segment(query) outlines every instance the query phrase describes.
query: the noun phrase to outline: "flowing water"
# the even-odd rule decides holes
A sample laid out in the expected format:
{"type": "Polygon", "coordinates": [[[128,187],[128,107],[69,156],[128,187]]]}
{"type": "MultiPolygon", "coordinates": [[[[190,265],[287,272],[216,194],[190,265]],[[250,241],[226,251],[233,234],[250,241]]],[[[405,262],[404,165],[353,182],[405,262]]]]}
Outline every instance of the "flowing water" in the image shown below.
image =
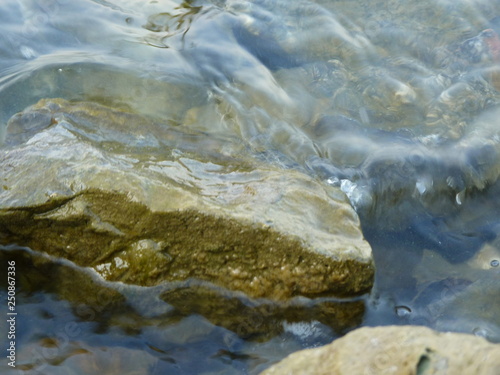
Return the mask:
{"type": "MultiPolygon", "coordinates": [[[[131,0],[4,0],[0,5],[0,119],[4,138],[6,122],[16,113],[44,98],[91,101],[145,115],[168,127],[183,127],[234,140],[234,151],[243,148],[253,157],[284,168],[297,168],[344,190],[360,216],[364,233],[373,248],[377,270],[376,284],[370,296],[364,296],[365,312],[362,325],[419,324],[437,329],[472,333],[500,343],[500,214],[500,97],[495,54],[472,55],[467,41],[491,26],[490,20],[500,13],[500,0],[323,0],[313,1],[257,0],[153,1],[131,0]]],[[[157,297],[171,286],[153,288],[100,284],[126,301],[116,304],[98,300],[81,305],[65,287],[34,269],[27,249],[4,245],[1,256],[15,256],[22,268],[24,289],[19,292],[19,310],[25,320],[18,341],[21,374],[236,374],[255,374],[295,350],[324,344],[344,334],[314,319],[295,322],[276,320],[280,334],[257,338],[228,330],[195,313],[180,313],[157,297]]],[[[135,153],[152,151],[147,139],[136,144],[135,153]]],[[[58,260],[51,271],[76,267],[58,260]]],[[[28,138],[38,131],[36,124],[24,131],[28,138]]],[[[128,142],[111,133],[106,135],[118,144],[128,142]]],[[[27,141],[21,136],[15,142],[27,141]]]]}

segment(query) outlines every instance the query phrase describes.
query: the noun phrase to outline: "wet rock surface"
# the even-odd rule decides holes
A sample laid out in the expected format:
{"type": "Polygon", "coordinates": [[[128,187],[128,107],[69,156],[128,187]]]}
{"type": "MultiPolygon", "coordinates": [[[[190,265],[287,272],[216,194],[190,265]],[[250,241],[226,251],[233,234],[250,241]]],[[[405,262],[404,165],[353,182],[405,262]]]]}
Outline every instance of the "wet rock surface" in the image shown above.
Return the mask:
{"type": "Polygon", "coordinates": [[[264,371],[262,375],[282,375],[309,374],[313,375],[328,374],[334,375],[347,374],[421,374],[473,374],[490,375],[497,374],[500,370],[500,345],[491,344],[482,338],[469,335],[450,333],[438,333],[425,327],[405,326],[386,326],[388,327],[361,328],[354,331],[326,346],[294,353],[279,363],[264,371]]]}
{"type": "Polygon", "coordinates": [[[7,142],[31,131],[22,127],[24,121],[31,125],[31,118],[40,118],[46,126],[24,143],[3,150],[2,167],[6,172],[2,175],[3,191],[1,198],[1,234],[3,244],[14,243],[69,260],[83,267],[93,267],[104,279],[149,286],[163,282],[198,278],[256,297],[286,299],[294,296],[357,295],[370,290],[374,272],[370,247],[362,237],[357,216],[339,190],[317,182],[300,172],[278,170],[222,157],[216,162],[184,156],[161,160],[159,156],[133,154],[133,143],[118,152],[110,143],[98,150],[94,145],[104,143],[112,131],[115,139],[121,136],[141,139],[140,134],[129,134],[131,128],[157,138],[158,142],[167,142],[171,133],[157,125],[151,124],[132,114],[120,113],[95,104],[74,104],[59,100],[42,102],[14,118],[9,125],[7,142]],[[88,125],[106,118],[93,130],[88,125]],[[114,154],[105,152],[108,147],[113,149],[114,154]]]}

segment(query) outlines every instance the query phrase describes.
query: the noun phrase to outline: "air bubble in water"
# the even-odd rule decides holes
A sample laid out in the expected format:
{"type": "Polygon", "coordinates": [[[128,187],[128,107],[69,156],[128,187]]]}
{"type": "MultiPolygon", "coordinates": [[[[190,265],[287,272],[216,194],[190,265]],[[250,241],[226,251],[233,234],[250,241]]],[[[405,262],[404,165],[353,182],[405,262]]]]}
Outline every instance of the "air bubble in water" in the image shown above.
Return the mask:
{"type": "Polygon", "coordinates": [[[473,329],[472,333],[476,336],[485,337],[485,339],[488,335],[488,333],[486,329],[478,327],[477,327],[473,329]]]}
{"type": "Polygon", "coordinates": [[[420,195],[422,195],[429,191],[431,189],[432,189],[433,184],[433,180],[431,178],[424,176],[425,177],[420,177],[416,182],[415,186],[420,195]]]}
{"type": "Polygon", "coordinates": [[[412,312],[410,308],[406,306],[400,305],[402,306],[396,306],[395,308],[395,312],[397,316],[401,318],[408,317],[411,313],[412,312]]]}
{"type": "Polygon", "coordinates": [[[462,205],[463,202],[465,197],[465,189],[457,193],[455,198],[458,205],[462,205]]]}
{"type": "Polygon", "coordinates": [[[335,186],[340,186],[340,180],[336,177],[331,177],[327,179],[327,183],[330,185],[335,186]]]}
{"type": "Polygon", "coordinates": [[[417,181],[416,183],[416,187],[420,194],[421,195],[425,193],[426,192],[426,188],[425,184],[421,181],[417,181]]]}

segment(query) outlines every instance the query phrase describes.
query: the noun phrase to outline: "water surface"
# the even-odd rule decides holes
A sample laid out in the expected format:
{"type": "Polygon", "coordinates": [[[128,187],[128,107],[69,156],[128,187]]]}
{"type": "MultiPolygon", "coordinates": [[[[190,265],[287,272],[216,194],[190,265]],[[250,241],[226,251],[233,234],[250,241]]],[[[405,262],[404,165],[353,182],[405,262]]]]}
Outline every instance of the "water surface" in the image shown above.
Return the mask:
{"type": "MultiPolygon", "coordinates": [[[[360,215],[365,235],[373,248],[377,270],[376,285],[365,301],[364,325],[421,324],[437,329],[472,333],[500,343],[499,258],[500,127],[498,122],[500,95],[491,78],[498,68],[494,60],[475,61],[463,53],[462,43],[490,26],[489,20],[500,13],[500,2],[483,0],[313,1],[256,0],[252,1],[177,1],[5,0],[0,6],[0,121],[4,125],[16,113],[46,97],[91,101],[141,114],[169,129],[181,127],[232,140],[254,158],[285,168],[298,168],[329,184],[340,186],[360,215]]],[[[24,373],[79,374],[89,373],[152,374],[255,374],[297,349],[324,344],[346,333],[313,318],[302,321],[275,321],[280,333],[270,338],[252,337],[215,324],[200,314],[184,314],[159,298],[166,290],[96,283],[120,297],[112,304],[75,300],[70,286],[54,287],[49,279],[36,274],[30,281],[28,250],[9,246],[2,247],[2,257],[14,256],[26,267],[18,297],[25,322],[18,343],[24,373]]],[[[134,152],[147,158],[152,148],[138,144],[134,152]]],[[[128,142],[112,131],[105,136],[117,143],[128,142]]],[[[25,129],[28,138],[39,129],[25,129]]],[[[162,159],[161,147],[154,156],[162,159]]]]}

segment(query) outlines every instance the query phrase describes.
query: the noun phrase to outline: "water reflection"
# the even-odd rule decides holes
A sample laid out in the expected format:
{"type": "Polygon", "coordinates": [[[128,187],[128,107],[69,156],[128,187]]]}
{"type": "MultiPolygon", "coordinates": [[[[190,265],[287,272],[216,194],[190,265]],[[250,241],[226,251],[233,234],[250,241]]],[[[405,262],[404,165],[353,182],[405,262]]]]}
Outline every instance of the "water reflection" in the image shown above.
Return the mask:
{"type": "MultiPolygon", "coordinates": [[[[257,374],[272,363],[297,350],[329,343],[351,324],[344,316],[356,310],[360,324],[365,304],[360,300],[349,302],[327,299],[315,301],[305,299],[293,301],[287,306],[249,299],[202,282],[169,283],[149,288],[104,282],[93,273],[70,262],[41,255],[26,248],[1,246],[0,260],[15,260],[17,269],[28,270],[25,277],[19,277],[16,309],[23,324],[16,337],[18,368],[28,374],[47,372],[54,374],[161,374],[242,373],[257,374]],[[344,311],[339,310],[339,305],[345,305],[344,311]]],[[[2,290],[6,290],[6,282],[2,281],[2,290]]]]}
{"type": "MultiPolygon", "coordinates": [[[[499,253],[499,219],[500,131],[498,125],[500,99],[496,33],[500,3],[486,0],[462,1],[298,1],[270,0],[156,1],[7,1],[0,3],[0,21],[3,37],[0,42],[0,120],[4,125],[16,113],[46,97],[60,97],[69,101],[88,100],[153,119],[137,133],[107,130],[105,123],[89,122],[81,137],[107,138],[124,154],[133,143],[135,156],[150,153],[154,145],[157,159],[168,159],[161,146],[196,148],[188,138],[175,143],[169,139],[179,125],[214,138],[237,139],[234,149],[286,168],[300,168],[343,190],[360,215],[366,236],[373,246],[378,270],[376,287],[367,302],[366,324],[412,323],[482,335],[494,341],[500,341],[497,301],[499,253]],[[146,135],[146,130],[156,141],[133,142],[134,134],[146,135]]],[[[294,342],[288,346],[275,338],[259,346],[186,312],[184,318],[164,330],[181,333],[191,324],[205,333],[188,344],[162,349],[148,326],[139,340],[133,330],[127,332],[133,342],[122,357],[146,352],[143,365],[161,352],[161,371],[180,370],[184,359],[199,353],[210,361],[185,370],[186,374],[201,372],[204,365],[212,371],[244,371],[245,365],[256,370],[303,344],[294,342]],[[224,342],[229,336],[233,343],[209,348],[214,342],[224,342]],[[276,357],[262,355],[268,350],[276,350],[276,357]],[[150,342],[149,350],[142,347],[141,340],[150,342]]],[[[24,128],[14,118],[8,126],[6,147],[15,147],[51,123],[42,118],[34,119],[24,128]]],[[[325,338],[313,332],[324,322],[304,319],[304,323],[288,322],[276,325],[295,340],[299,331],[311,333],[303,341],[312,346],[325,338]]],[[[114,347],[117,338],[108,332],[99,344],[75,344],[66,363],[92,352],[98,362],[105,356],[94,345],[114,347]]]]}

